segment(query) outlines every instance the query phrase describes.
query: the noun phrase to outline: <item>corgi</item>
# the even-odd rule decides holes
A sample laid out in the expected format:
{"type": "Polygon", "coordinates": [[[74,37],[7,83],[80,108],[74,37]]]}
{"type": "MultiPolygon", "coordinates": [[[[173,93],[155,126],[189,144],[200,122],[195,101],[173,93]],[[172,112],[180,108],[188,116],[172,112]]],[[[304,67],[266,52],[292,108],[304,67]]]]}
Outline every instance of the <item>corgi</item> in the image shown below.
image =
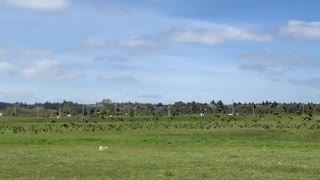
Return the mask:
{"type": "Polygon", "coordinates": [[[99,151],[106,151],[110,148],[107,146],[100,146],[99,149],[99,151]]]}

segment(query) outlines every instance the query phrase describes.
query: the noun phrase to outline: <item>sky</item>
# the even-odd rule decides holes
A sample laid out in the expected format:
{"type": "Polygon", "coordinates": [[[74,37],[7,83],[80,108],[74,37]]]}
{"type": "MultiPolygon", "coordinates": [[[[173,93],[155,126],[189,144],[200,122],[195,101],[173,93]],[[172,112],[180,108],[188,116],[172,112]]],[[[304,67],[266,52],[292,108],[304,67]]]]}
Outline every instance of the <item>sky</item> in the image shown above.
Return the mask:
{"type": "Polygon", "coordinates": [[[316,0],[305,1],[301,0],[187,0],[90,0],[0,0],[0,101],[32,103],[50,101],[59,102],[65,100],[83,103],[95,103],[107,98],[117,102],[129,102],[172,103],[178,101],[189,101],[206,102],[221,99],[224,103],[239,102],[261,102],[265,100],[281,102],[320,102],[320,72],[320,52],[318,48],[320,44],[320,16],[318,12],[320,1],[316,0]]]}

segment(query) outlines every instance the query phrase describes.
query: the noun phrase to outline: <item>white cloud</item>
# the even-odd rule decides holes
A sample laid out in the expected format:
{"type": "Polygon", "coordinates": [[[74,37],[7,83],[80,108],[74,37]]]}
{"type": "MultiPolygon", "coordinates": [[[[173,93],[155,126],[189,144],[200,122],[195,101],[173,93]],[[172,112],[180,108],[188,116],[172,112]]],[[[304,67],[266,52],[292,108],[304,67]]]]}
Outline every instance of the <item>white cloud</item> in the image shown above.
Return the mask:
{"type": "Polygon", "coordinates": [[[25,56],[34,57],[45,57],[52,56],[54,54],[51,50],[41,49],[31,49],[33,50],[29,49],[31,50],[26,50],[21,53],[25,56]]]}
{"type": "Polygon", "coordinates": [[[47,80],[58,79],[62,80],[65,79],[82,79],[86,76],[86,72],[83,63],[78,63],[78,60],[74,59],[74,55],[68,55],[69,51],[68,52],[58,53],[53,51],[49,49],[24,49],[26,50],[8,52],[4,50],[4,56],[0,58],[0,74],[9,75],[14,75],[18,77],[26,78],[39,79],[49,79],[47,80]]]}
{"type": "Polygon", "coordinates": [[[103,47],[107,45],[106,41],[100,38],[92,37],[87,37],[82,40],[83,44],[89,47],[103,47]]]}
{"type": "Polygon", "coordinates": [[[320,22],[307,22],[295,20],[292,20],[288,22],[287,26],[283,27],[280,29],[280,33],[285,36],[296,39],[311,39],[309,40],[316,39],[320,39],[320,22]]]}
{"type": "Polygon", "coordinates": [[[155,45],[151,42],[141,38],[126,38],[128,39],[123,39],[119,40],[116,44],[121,47],[132,48],[150,48],[154,46],[155,45]]]}
{"type": "MultiPolygon", "coordinates": [[[[121,55],[114,55],[116,56],[111,56],[105,59],[106,61],[114,63],[125,63],[129,62],[129,58],[125,57],[124,57],[121,55]]],[[[102,60],[104,59],[99,59],[102,60]]]]}
{"type": "Polygon", "coordinates": [[[35,61],[31,62],[28,66],[23,69],[22,73],[25,77],[32,78],[44,78],[42,77],[57,79],[64,79],[64,74],[63,69],[58,61],[48,60],[42,60],[38,61],[35,61]]]}
{"type": "Polygon", "coordinates": [[[6,3],[11,6],[21,8],[31,9],[41,11],[59,11],[65,9],[71,5],[71,1],[67,0],[6,0],[6,3]]]}
{"type": "Polygon", "coordinates": [[[314,57],[302,53],[298,53],[294,51],[283,52],[275,51],[268,49],[264,50],[266,51],[258,52],[252,52],[242,53],[240,56],[241,59],[243,59],[242,63],[238,66],[240,70],[256,72],[269,78],[279,80],[285,80],[291,77],[297,78],[296,74],[300,73],[309,72],[303,76],[306,77],[316,72],[320,65],[314,57]]]}
{"type": "Polygon", "coordinates": [[[138,98],[153,99],[161,99],[163,96],[160,94],[142,94],[138,96],[138,98]]]}
{"type": "Polygon", "coordinates": [[[305,67],[313,67],[318,66],[315,60],[311,57],[305,54],[298,53],[293,51],[284,52],[280,52],[274,51],[270,49],[266,49],[265,51],[259,52],[252,52],[242,53],[239,57],[247,61],[246,62],[246,63],[251,64],[258,64],[262,66],[279,66],[281,65],[287,67],[291,67],[295,68],[300,67],[298,68],[305,67]]]}
{"type": "Polygon", "coordinates": [[[318,89],[320,86],[320,78],[309,78],[311,79],[307,79],[304,83],[306,85],[312,88],[314,88],[318,89]]]}
{"type": "Polygon", "coordinates": [[[297,85],[302,86],[300,85],[305,85],[311,88],[318,89],[320,88],[320,78],[315,78],[314,77],[304,80],[289,79],[289,83],[290,82],[297,85]]]}
{"type": "Polygon", "coordinates": [[[0,57],[6,55],[7,53],[7,51],[2,49],[0,49],[0,57]]]}
{"type": "Polygon", "coordinates": [[[172,3],[177,1],[179,0],[146,0],[153,3],[172,3]]]}
{"type": "Polygon", "coordinates": [[[13,65],[7,62],[0,62],[0,74],[8,74],[13,73],[13,69],[14,69],[13,65]]]}
{"type": "Polygon", "coordinates": [[[139,81],[139,80],[132,76],[126,75],[115,76],[103,75],[101,74],[97,76],[97,80],[100,81],[104,81],[112,83],[121,84],[126,83],[124,84],[138,83],[139,81]]]}
{"type": "Polygon", "coordinates": [[[1,101],[8,102],[29,102],[33,103],[39,97],[36,97],[34,93],[31,92],[19,91],[19,88],[14,89],[16,90],[7,90],[5,91],[1,90],[0,93],[0,97],[1,101]]]}
{"type": "Polygon", "coordinates": [[[202,28],[187,30],[175,30],[168,33],[168,38],[177,42],[188,43],[197,43],[208,44],[212,45],[226,42],[227,41],[268,41],[272,39],[271,35],[259,33],[252,31],[245,30],[238,28],[230,26],[216,26],[218,27],[210,28],[202,28]]]}
{"type": "Polygon", "coordinates": [[[145,38],[141,37],[135,37],[123,38],[115,40],[112,40],[108,41],[101,38],[91,37],[87,37],[82,40],[82,41],[85,46],[91,48],[101,48],[105,47],[114,48],[122,48],[130,51],[131,52],[138,54],[145,54],[152,53],[156,51],[157,51],[157,45],[149,40],[145,38]]]}
{"type": "Polygon", "coordinates": [[[119,40],[114,43],[116,47],[123,48],[127,48],[129,51],[129,53],[139,55],[147,55],[152,54],[158,52],[159,48],[158,45],[151,41],[145,38],[135,37],[133,38],[124,38],[119,40]]]}
{"type": "Polygon", "coordinates": [[[57,80],[72,79],[77,79],[85,77],[85,74],[82,73],[70,68],[70,69],[59,61],[52,60],[48,59],[42,59],[44,60],[39,60],[31,61],[28,65],[24,65],[20,74],[25,77],[27,78],[44,79],[53,79],[57,80]]]}
{"type": "Polygon", "coordinates": [[[98,8],[98,12],[100,12],[107,15],[112,16],[127,16],[131,14],[131,11],[125,7],[117,5],[109,4],[105,5],[104,5],[98,8]]]}

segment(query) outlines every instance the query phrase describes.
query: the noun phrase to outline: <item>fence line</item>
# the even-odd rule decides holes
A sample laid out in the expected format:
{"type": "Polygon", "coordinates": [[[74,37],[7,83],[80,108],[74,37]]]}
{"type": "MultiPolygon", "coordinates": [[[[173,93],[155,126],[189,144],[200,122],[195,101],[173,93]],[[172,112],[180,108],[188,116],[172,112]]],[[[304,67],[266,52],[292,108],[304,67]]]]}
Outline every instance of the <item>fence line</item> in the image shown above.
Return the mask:
{"type": "Polygon", "coordinates": [[[158,115],[169,116],[193,114],[200,114],[213,115],[217,114],[240,115],[246,115],[259,116],[262,114],[293,114],[300,113],[304,116],[311,113],[320,113],[320,105],[300,104],[278,104],[277,106],[248,104],[219,105],[209,106],[211,105],[195,104],[181,105],[177,104],[163,105],[161,106],[141,104],[142,105],[118,103],[110,104],[104,106],[100,104],[78,104],[74,105],[64,104],[49,105],[38,103],[33,105],[19,104],[18,103],[0,107],[0,116],[39,117],[54,117],[77,116],[91,116],[99,114],[107,115],[132,116],[137,116],[158,115]]]}

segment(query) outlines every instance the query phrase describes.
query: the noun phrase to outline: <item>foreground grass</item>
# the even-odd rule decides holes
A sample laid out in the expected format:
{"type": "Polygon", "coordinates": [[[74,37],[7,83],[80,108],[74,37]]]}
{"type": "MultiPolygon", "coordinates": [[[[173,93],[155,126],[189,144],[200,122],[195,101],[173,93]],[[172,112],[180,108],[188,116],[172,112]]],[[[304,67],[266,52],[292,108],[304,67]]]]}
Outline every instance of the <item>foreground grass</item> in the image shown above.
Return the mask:
{"type": "Polygon", "coordinates": [[[212,129],[208,130],[168,129],[158,129],[154,130],[141,130],[111,131],[98,133],[88,132],[79,132],[49,133],[33,134],[29,133],[21,134],[5,133],[0,135],[0,179],[319,179],[320,169],[320,157],[319,148],[320,132],[308,130],[273,130],[251,129],[212,129]],[[107,152],[98,152],[98,145],[108,145],[111,150],[107,152]]]}

